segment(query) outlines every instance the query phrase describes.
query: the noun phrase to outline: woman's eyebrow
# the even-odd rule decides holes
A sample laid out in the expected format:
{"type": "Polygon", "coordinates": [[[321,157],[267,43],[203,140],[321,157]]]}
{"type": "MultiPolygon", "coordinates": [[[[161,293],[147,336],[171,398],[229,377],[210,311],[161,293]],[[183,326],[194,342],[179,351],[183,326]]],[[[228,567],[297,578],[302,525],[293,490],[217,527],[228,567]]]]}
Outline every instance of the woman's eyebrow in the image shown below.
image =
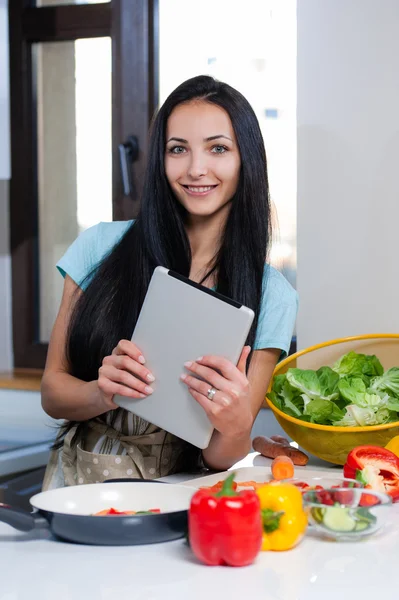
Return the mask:
{"type": "MultiPolygon", "coordinates": [[[[229,139],[227,140],[233,141],[231,138],[226,135],[220,134],[219,134],[205,138],[204,139],[205,142],[207,142],[222,138],[229,139]]],[[[188,144],[188,141],[182,138],[175,137],[171,137],[167,142],[168,143],[171,141],[175,141],[188,144]]]]}
{"type": "Polygon", "coordinates": [[[178,141],[176,142],[184,143],[188,144],[188,141],[182,138],[175,137],[171,137],[167,142],[168,143],[171,141],[178,141]]]}
{"type": "Polygon", "coordinates": [[[220,134],[205,138],[204,141],[206,141],[206,142],[215,140],[219,138],[223,138],[227,139],[231,141],[233,141],[229,136],[221,134],[220,134]]]}

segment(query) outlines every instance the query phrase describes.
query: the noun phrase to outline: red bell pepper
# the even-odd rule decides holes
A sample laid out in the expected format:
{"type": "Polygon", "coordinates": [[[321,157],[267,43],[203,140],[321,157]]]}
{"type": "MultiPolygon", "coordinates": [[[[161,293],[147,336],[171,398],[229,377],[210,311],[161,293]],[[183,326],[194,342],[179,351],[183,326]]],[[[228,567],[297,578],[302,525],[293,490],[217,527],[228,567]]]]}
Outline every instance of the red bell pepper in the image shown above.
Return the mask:
{"type": "Polygon", "coordinates": [[[192,498],[188,516],[189,536],[189,542],[192,550],[198,559],[208,565],[246,566],[252,563],[261,549],[262,541],[262,522],[259,498],[255,492],[251,490],[236,492],[233,488],[234,472],[224,482],[222,489],[217,493],[204,489],[198,490],[192,498]]]}
{"type": "Polygon", "coordinates": [[[382,447],[367,445],[355,447],[349,454],[343,469],[344,476],[349,478],[356,479],[363,482],[366,488],[386,493],[392,497],[393,502],[399,501],[399,458],[392,452],[382,447]]]}

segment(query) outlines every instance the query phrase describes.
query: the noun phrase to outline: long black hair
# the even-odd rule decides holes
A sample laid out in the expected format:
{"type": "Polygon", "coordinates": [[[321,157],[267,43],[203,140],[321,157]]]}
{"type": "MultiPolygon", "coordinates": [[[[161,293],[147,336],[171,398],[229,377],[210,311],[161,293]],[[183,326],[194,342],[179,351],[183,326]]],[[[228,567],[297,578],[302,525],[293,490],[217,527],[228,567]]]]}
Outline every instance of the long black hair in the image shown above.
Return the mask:
{"type": "Polygon", "coordinates": [[[67,355],[72,375],[84,381],[96,380],[104,357],[110,354],[120,339],[130,339],[142,305],[153,271],[158,264],[186,276],[190,276],[191,252],[185,226],[185,210],[176,199],[166,178],[164,163],[167,120],[176,106],[195,100],[216,104],[229,114],[235,134],[241,159],[239,181],[225,225],[219,250],[210,269],[216,274],[217,291],[253,309],[256,317],[246,342],[253,347],[260,308],[264,267],[271,236],[269,195],[266,156],[263,139],[255,113],[246,99],[237,90],[209,76],[198,76],[184,82],[171,93],[156,115],[151,128],[147,166],[139,215],[119,242],[97,267],[87,288],[77,301],[71,317],[67,345],[67,355]]]}

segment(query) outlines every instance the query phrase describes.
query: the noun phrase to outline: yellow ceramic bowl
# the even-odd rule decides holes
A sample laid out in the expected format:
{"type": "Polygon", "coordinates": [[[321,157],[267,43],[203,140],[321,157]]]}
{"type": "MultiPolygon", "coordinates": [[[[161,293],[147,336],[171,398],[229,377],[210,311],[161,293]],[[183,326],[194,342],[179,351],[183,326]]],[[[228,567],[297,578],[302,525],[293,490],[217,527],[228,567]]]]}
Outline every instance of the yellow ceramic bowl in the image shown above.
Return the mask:
{"type": "MultiPolygon", "coordinates": [[[[327,426],[304,422],[288,415],[279,410],[267,397],[265,402],[270,407],[283,430],[306,451],[328,462],[343,465],[349,452],[356,446],[367,444],[385,446],[394,436],[399,435],[399,422],[365,427],[343,427],[327,426]]],[[[316,369],[326,365],[331,366],[343,355],[350,351],[367,354],[375,354],[379,359],[385,370],[394,366],[399,366],[399,334],[371,334],[333,340],[300,351],[288,357],[277,365],[273,375],[284,374],[289,368],[316,369]]]]}

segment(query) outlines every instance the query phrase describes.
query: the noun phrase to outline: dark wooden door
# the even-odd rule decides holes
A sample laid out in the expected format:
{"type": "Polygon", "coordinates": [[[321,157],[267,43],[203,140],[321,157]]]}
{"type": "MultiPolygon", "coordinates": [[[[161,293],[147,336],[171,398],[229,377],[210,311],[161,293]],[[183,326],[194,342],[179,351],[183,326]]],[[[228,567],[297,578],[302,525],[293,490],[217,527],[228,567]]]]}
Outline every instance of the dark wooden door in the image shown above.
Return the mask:
{"type": "MultiPolygon", "coordinates": [[[[12,300],[14,367],[43,369],[48,345],[40,337],[39,250],[39,206],[37,141],[38,131],[35,80],[35,48],[38,44],[55,43],[89,38],[110,37],[112,41],[112,212],[114,220],[124,220],[134,217],[137,213],[147,151],[148,128],[158,100],[158,0],[117,0],[95,4],[66,4],[61,0],[58,6],[54,0],[37,1],[40,6],[29,0],[13,0],[9,2],[11,121],[11,152],[12,174],[10,185],[10,215],[12,270],[12,300]],[[131,135],[138,143],[138,152],[133,163],[131,154],[124,152],[123,144],[127,144],[131,135]],[[122,178],[121,163],[123,156],[127,157],[127,166],[131,187],[126,190],[127,177],[122,178]]],[[[97,150],[93,146],[93,157],[97,150]]]]}

